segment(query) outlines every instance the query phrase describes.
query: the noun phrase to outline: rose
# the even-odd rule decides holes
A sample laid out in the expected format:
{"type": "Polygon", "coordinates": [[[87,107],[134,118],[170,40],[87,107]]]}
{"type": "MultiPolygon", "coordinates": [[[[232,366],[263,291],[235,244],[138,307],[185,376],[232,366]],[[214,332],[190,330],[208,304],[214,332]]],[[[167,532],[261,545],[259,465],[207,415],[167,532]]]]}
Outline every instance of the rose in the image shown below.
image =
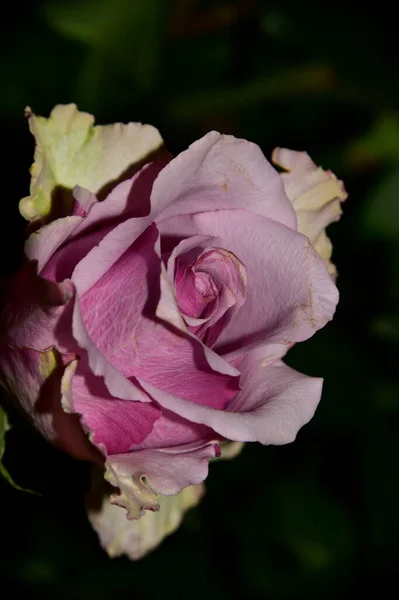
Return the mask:
{"type": "MultiPolygon", "coordinates": [[[[209,459],[219,456],[224,443],[254,441],[277,445],[293,441],[300,427],[310,420],[320,400],[322,380],[299,374],[281,361],[289,346],[308,338],[332,318],[339,295],[324,262],[311,243],[325,240],[324,227],[336,217],[344,192],[334,176],[316,168],[307,155],[278,149],[274,160],[292,171],[282,176],[269,164],[256,144],[211,132],[173,159],[162,157],[138,170],[132,177],[119,183],[101,203],[94,195],[105,183],[92,180],[89,170],[73,179],[73,174],[58,181],[56,165],[39,149],[49,124],[30,119],[39,144],[30,197],[24,200],[21,208],[29,218],[42,217],[42,225],[26,240],[26,264],[7,284],[2,307],[3,330],[1,381],[45,437],[73,455],[105,466],[105,478],[115,489],[110,497],[105,495],[101,512],[90,517],[110,555],[124,551],[136,558],[158,541],[162,534],[143,544],[136,524],[115,547],[112,537],[124,518],[135,519],[160,506],[157,498],[182,493],[179,513],[195,502],[200,492],[192,492],[207,476],[209,459]],[[79,184],[84,176],[90,189],[75,186],[70,214],[45,224],[54,208],[50,203],[55,186],[79,184]],[[297,231],[296,205],[308,237],[297,231]]],[[[81,131],[75,122],[83,117],[71,106],[55,108],[58,125],[67,114],[65,131],[81,131]]],[[[79,140],[78,151],[87,152],[87,145],[79,140]]],[[[119,164],[114,180],[126,167],[119,164]]],[[[53,146],[61,148],[59,136],[53,146]]]]}

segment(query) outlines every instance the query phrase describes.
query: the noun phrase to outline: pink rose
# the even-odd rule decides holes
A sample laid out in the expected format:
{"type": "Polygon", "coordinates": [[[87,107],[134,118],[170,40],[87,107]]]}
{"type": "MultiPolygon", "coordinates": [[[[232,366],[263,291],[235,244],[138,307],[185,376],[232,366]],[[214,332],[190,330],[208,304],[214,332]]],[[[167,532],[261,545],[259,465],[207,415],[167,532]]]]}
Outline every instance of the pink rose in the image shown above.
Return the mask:
{"type": "Polygon", "coordinates": [[[188,486],[200,484],[207,476],[209,459],[219,456],[225,440],[279,444],[293,442],[299,429],[312,418],[320,398],[323,380],[299,374],[281,361],[292,344],[308,339],[332,318],[339,295],[324,263],[307,237],[297,231],[297,216],[284,190],[283,180],[255,144],[211,131],[171,161],[161,159],[144,166],[134,177],[121,183],[100,203],[90,191],[75,186],[73,214],[46,224],[30,236],[26,244],[27,263],[8,284],[1,315],[5,336],[1,349],[1,380],[44,436],[73,455],[105,466],[105,478],[115,489],[110,503],[126,508],[130,520],[158,507],[157,494],[172,496],[188,486]]]}

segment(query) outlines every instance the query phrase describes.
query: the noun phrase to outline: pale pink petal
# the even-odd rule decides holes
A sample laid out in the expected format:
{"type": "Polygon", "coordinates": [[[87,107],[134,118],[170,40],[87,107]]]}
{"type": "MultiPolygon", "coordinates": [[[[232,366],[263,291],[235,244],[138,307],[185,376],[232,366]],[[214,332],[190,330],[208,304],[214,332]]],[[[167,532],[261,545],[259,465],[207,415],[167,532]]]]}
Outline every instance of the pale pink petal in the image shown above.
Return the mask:
{"type": "Polygon", "coordinates": [[[157,222],[173,216],[184,215],[201,211],[215,211],[223,209],[245,208],[296,229],[296,220],[295,213],[285,193],[281,178],[266,159],[258,146],[250,142],[221,134],[213,131],[191,145],[188,150],[181,153],[166,166],[155,181],[151,198],[152,209],[160,214],[157,222]]]}
{"type": "Polygon", "coordinates": [[[198,446],[197,444],[154,450],[142,450],[110,456],[106,464],[107,469],[105,477],[112,485],[120,490],[119,494],[113,494],[110,498],[111,503],[126,508],[128,518],[133,519],[143,516],[144,510],[158,510],[159,506],[157,494],[172,495],[179,493],[183,488],[201,483],[208,476],[208,463],[209,459],[219,456],[220,452],[219,446],[213,442],[198,446]]]}
{"type": "Polygon", "coordinates": [[[338,299],[338,292],[329,275],[326,267],[306,237],[278,223],[243,210],[220,210],[170,219],[160,224],[161,234],[183,237],[194,235],[206,235],[220,237],[224,248],[234,253],[246,267],[248,284],[245,303],[229,325],[223,332],[215,347],[218,353],[225,354],[230,359],[250,348],[266,342],[288,345],[308,338],[332,318],[338,299]]]}
{"type": "Polygon", "coordinates": [[[281,362],[263,367],[261,354],[258,349],[249,352],[240,365],[242,372],[241,386],[242,390],[232,401],[224,411],[217,410],[204,406],[188,403],[181,399],[141,381],[143,388],[162,406],[193,422],[207,425],[220,435],[230,440],[243,442],[256,441],[261,443],[278,445],[293,442],[300,428],[312,418],[321,396],[322,380],[304,375],[295,371],[281,362]]]}
{"type": "Polygon", "coordinates": [[[115,224],[108,224],[108,226],[97,229],[90,230],[79,237],[75,237],[64,244],[53,254],[41,271],[41,276],[53,281],[60,281],[71,278],[75,268],[82,259],[94,248],[102,241],[105,236],[114,230],[115,224]]]}
{"type": "Polygon", "coordinates": [[[92,207],[86,219],[77,230],[75,234],[80,235],[85,231],[105,225],[112,220],[114,224],[133,217],[138,218],[142,218],[147,217],[142,230],[154,220],[150,216],[150,197],[154,181],[160,172],[165,166],[169,159],[165,158],[146,165],[137,173],[131,178],[117,185],[105,199],[92,207]]]}
{"type": "Polygon", "coordinates": [[[58,219],[32,233],[29,237],[25,244],[25,254],[27,258],[33,261],[37,261],[37,269],[39,274],[60,246],[62,246],[65,241],[69,239],[78,226],[82,221],[82,217],[77,215],[58,219]]]}

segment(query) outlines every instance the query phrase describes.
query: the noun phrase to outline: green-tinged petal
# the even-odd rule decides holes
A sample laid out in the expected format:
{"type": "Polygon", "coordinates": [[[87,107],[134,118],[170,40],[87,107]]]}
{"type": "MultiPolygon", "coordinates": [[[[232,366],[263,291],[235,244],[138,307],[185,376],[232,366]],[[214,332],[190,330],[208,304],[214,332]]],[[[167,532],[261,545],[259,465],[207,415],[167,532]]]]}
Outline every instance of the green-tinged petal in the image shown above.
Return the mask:
{"type": "Polygon", "coordinates": [[[240,454],[244,446],[244,442],[230,441],[225,442],[220,444],[221,454],[220,459],[231,459],[235,457],[240,454]]]}
{"type": "Polygon", "coordinates": [[[5,466],[4,466],[2,461],[5,451],[5,436],[7,432],[11,428],[5,411],[0,405],[0,475],[11,485],[17,490],[26,492],[31,493],[37,495],[37,493],[28,489],[21,487],[17,484],[15,482],[5,466]]]}
{"type": "Polygon", "coordinates": [[[174,532],[180,524],[186,511],[198,504],[204,492],[203,484],[187,487],[175,496],[159,496],[159,510],[155,512],[147,512],[140,518],[136,520],[127,520],[125,509],[110,503],[109,497],[112,490],[104,481],[102,472],[95,466],[93,473],[91,490],[86,501],[89,520],[99,537],[101,545],[111,558],[125,554],[132,560],[139,559],[158,546],[164,538],[174,532]]]}
{"type": "Polygon", "coordinates": [[[283,148],[277,148],[273,151],[272,158],[273,162],[287,171],[281,175],[284,182],[285,191],[297,214],[299,232],[307,236],[325,262],[333,279],[336,277],[336,269],[331,261],[332,249],[331,243],[325,232],[326,227],[331,223],[338,220],[342,212],[340,204],[348,197],[343,184],[331,171],[325,171],[314,163],[306,152],[298,152],[283,148]]]}
{"type": "Polygon", "coordinates": [[[78,458],[86,460],[97,460],[97,451],[88,440],[81,427],[77,416],[65,413],[61,403],[61,392],[62,378],[65,368],[64,362],[71,359],[74,355],[62,355],[53,348],[48,350],[40,351],[25,347],[19,348],[3,345],[0,349],[1,368],[0,373],[0,384],[13,404],[22,410],[23,414],[29,418],[40,433],[52,443],[78,458]]]}
{"type": "Polygon", "coordinates": [[[75,104],[55,106],[48,118],[37,116],[31,112],[30,108],[26,109],[30,129],[36,141],[34,160],[31,170],[30,195],[20,200],[20,213],[28,220],[39,218],[49,220],[52,214],[64,214],[70,204],[73,186],[78,185],[101,196],[112,188],[115,183],[130,176],[162,146],[162,139],[157,129],[152,126],[135,123],[94,126],[94,116],[78,110],[75,104]]]}

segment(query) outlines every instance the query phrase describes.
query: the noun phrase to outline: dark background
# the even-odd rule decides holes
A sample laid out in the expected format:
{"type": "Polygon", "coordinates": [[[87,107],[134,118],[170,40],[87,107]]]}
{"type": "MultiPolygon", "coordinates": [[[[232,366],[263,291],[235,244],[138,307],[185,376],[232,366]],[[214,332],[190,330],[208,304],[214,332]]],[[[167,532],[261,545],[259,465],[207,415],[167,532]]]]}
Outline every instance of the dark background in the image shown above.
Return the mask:
{"type": "Polygon", "coordinates": [[[396,585],[399,490],[397,474],[399,385],[396,373],[399,350],[399,90],[397,72],[397,24],[387,5],[379,1],[369,10],[349,2],[291,1],[61,0],[43,2],[31,0],[28,6],[9,2],[0,24],[1,258],[3,274],[12,273],[21,258],[24,222],[18,215],[18,200],[27,194],[34,145],[22,113],[26,104],[45,117],[56,103],[77,102],[80,109],[96,114],[97,123],[140,121],[158,126],[169,149],[176,153],[212,128],[257,142],[268,157],[275,145],[307,150],[318,164],[331,169],[344,180],[349,194],[341,223],[330,228],[341,298],[335,321],[309,341],[291,350],[287,362],[306,373],[325,377],[323,398],[313,422],[301,431],[295,443],[281,448],[249,444],[237,459],[212,465],[202,505],[188,514],[181,529],[151,555],[134,564],[125,559],[107,559],[86,519],[82,499],[87,482],[88,468],[53,449],[14,416],[14,429],[9,433],[5,462],[18,482],[43,493],[41,498],[17,492],[0,480],[1,516],[0,595],[7,600],[19,592],[27,598],[100,600],[178,598],[237,599],[342,598],[364,593],[383,594],[396,585]]]}

